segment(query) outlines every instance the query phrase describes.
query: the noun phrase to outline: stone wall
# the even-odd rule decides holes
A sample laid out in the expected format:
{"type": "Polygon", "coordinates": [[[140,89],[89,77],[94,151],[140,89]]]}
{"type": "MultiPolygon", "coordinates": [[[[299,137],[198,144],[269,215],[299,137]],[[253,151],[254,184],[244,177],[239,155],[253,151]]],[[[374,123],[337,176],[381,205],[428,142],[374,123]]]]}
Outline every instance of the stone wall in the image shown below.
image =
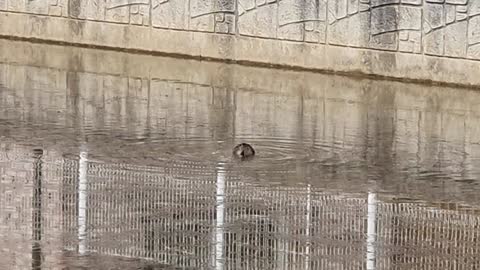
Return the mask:
{"type": "Polygon", "coordinates": [[[0,0],[0,36],[57,41],[69,43],[185,55],[200,57],[344,72],[351,72],[417,80],[431,80],[440,82],[473,85],[480,85],[479,67],[480,47],[480,1],[471,0],[213,0],[0,0]]]}

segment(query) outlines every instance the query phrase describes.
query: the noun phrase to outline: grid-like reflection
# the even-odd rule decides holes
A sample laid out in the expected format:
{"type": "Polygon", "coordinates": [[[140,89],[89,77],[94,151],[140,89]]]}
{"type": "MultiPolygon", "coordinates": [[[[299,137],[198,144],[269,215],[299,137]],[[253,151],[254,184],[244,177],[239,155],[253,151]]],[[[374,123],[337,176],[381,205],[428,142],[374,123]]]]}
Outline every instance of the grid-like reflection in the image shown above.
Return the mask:
{"type": "Polygon", "coordinates": [[[24,248],[3,249],[2,264],[6,265],[8,258],[13,258],[38,268],[59,259],[66,255],[57,251],[58,247],[77,252],[85,248],[85,255],[134,257],[158,263],[190,268],[213,268],[221,264],[221,269],[367,269],[369,237],[373,237],[373,269],[470,269],[480,266],[477,256],[480,246],[478,242],[480,217],[477,209],[456,204],[405,202],[396,202],[385,196],[375,194],[373,202],[367,194],[336,194],[313,187],[260,186],[239,181],[238,177],[226,171],[222,200],[218,197],[219,168],[197,165],[205,170],[213,170],[213,174],[200,178],[183,174],[164,173],[173,163],[155,167],[66,159],[53,153],[47,153],[43,156],[30,155],[24,147],[12,145],[13,149],[3,153],[0,167],[3,174],[0,197],[2,241],[24,243],[24,248]],[[80,183],[82,174],[86,176],[86,188],[82,189],[80,183]],[[81,234],[81,219],[85,219],[85,236],[81,234]],[[374,216],[369,212],[368,203],[375,204],[374,216]],[[221,244],[216,240],[220,228],[222,233],[221,244]],[[220,217],[217,210],[223,208],[225,213],[220,217]],[[368,229],[374,221],[374,232],[368,229]],[[80,202],[83,196],[87,202],[80,202]],[[222,226],[218,228],[220,218],[222,226]]]}

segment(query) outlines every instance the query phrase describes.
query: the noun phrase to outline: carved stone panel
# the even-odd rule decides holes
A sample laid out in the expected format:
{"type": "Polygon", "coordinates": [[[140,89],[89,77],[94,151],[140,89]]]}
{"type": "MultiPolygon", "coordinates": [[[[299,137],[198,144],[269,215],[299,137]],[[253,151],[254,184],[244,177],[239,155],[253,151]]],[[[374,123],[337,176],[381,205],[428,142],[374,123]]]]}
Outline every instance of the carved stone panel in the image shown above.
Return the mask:
{"type": "Polygon", "coordinates": [[[472,20],[471,15],[468,11],[469,7],[475,6],[475,0],[470,3],[466,0],[448,0],[444,1],[434,0],[426,0],[424,7],[424,26],[423,30],[424,36],[424,53],[428,54],[441,56],[460,57],[465,58],[469,53],[469,35],[470,29],[474,24],[467,22],[472,20]]]}
{"type": "Polygon", "coordinates": [[[192,30],[231,34],[235,34],[235,0],[213,0],[209,1],[199,0],[190,0],[190,25],[189,29],[192,30]]]}
{"type": "MultiPolygon", "coordinates": [[[[25,6],[26,12],[30,13],[37,14],[47,15],[49,10],[49,0],[24,0],[25,2],[25,6]]],[[[17,1],[20,2],[22,1],[17,1]]]]}
{"type": "Polygon", "coordinates": [[[69,0],[49,0],[49,2],[48,15],[53,16],[60,16],[64,17],[68,16],[68,6],[69,0]]]}
{"type": "Polygon", "coordinates": [[[278,37],[281,39],[286,39],[299,41],[318,42],[325,42],[326,19],[327,17],[326,1],[304,0],[285,0],[279,2],[278,29],[278,37]]]}
{"type": "Polygon", "coordinates": [[[328,0],[328,32],[327,34],[329,43],[339,45],[362,47],[368,47],[370,38],[370,16],[369,12],[361,11],[362,5],[367,4],[361,0],[354,1],[350,0],[328,0]],[[356,8],[358,5],[358,10],[356,13],[352,13],[356,8]]]}
{"type": "Polygon", "coordinates": [[[106,7],[105,20],[108,21],[119,23],[125,23],[123,24],[129,23],[130,19],[130,5],[129,0],[106,0],[106,7]]]}
{"type": "Polygon", "coordinates": [[[145,0],[137,1],[134,2],[131,0],[132,4],[130,6],[130,24],[137,25],[149,25],[150,23],[150,8],[151,10],[150,2],[149,0],[145,0]]]}
{"type": "Polygon", "coordinates": [[[27,12],[26,7],[26,0],[18,0],[14,1],[8,0],[7,3],[7,8],[9,11],[22,12],[27,12]]]}
{"type": "Polygon", "coordinates": [[[106,5],[105,0],[69,0],[69,9],[68,7],[69,16],[73,18],[84,19],[90,20],[105,21],[106,5]]]}
{"type": "Polygon", "coordinates": [[[470,18],[469,22],[467,40],[468,38],[467,47],[468,45],[467,54],[469,58],[480,59],[480,16],[477,16],[470,18]]]}
{"type": "Polygon", "coordinates": [[[238,24],[239,34],[243,35],[270,38],[277,38],[278,18],[278,4],[276,0],[269,0],[265,1],[257,0],[238,0],[239,6],[238,17],[238,24]]]}
{"type": "Polygon", "coordinates": [[[189,11],[189,1],[185,0],[152,0],[152,25],[155,27],[163,28],[184,30],[188,30],[189,16],[188,9],[189,11]]]}

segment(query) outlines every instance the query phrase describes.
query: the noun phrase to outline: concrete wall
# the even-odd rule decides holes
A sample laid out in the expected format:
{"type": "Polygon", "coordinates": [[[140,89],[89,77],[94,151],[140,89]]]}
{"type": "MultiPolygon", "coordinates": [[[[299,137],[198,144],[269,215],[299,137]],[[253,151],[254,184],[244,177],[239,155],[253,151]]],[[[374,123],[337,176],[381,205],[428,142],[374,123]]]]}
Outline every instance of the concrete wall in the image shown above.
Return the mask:
{"type": "Polygon", "coordinates": [[[11,37],[38,39],[125,49],[130,49],[222,59],[344,72],[352,72],[418,80],[431,80],[440,82],[473,85],[480,85],[480,63],[480,2],[474,0],[238,0],[21,0],[0,0],[0,35],[11,37]]]}

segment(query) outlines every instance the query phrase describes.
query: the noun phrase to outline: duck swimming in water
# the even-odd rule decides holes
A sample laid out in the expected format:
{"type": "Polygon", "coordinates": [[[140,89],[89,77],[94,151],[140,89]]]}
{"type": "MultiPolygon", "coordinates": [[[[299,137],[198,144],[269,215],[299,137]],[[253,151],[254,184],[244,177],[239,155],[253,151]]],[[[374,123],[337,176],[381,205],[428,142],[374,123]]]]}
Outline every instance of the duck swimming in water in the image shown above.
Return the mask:
{"type": "Polygon", "coordinates": [[[242,160],[252,159],[255,154],[255,151],[252,146],[246,143],[243,143],[239,144],[233,148],[233,156],[242,160]]]}

